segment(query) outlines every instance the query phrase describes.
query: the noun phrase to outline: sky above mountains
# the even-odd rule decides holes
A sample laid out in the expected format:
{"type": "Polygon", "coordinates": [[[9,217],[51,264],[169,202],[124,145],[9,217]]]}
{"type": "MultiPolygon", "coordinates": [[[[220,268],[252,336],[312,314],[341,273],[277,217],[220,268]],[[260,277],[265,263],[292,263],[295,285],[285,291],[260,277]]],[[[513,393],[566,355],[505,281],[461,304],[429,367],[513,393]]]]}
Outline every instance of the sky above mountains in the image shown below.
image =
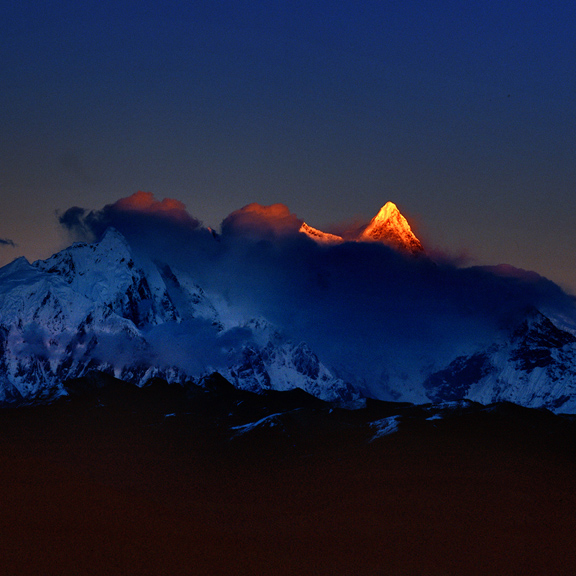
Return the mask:
{"type": "Polygon", "coordinates": [[[0,5],[0,265],[22,254],[31,259],[48,256],[70,241],[57,219],[73,206],[98,211],[142,189],[185,204],[189,217],[215,228],[232,212],[249,203],[288,205],[292,214],[318,229],[335,232],[341,222],[367,222],[388,199],[396,203],[428,250],[443,250],[476,264],[506,263],[540,272],[576,294],[576,6],[562,1],[465,4],[451,1],[359,2],[170,2],[23,2],[0,5]]]}

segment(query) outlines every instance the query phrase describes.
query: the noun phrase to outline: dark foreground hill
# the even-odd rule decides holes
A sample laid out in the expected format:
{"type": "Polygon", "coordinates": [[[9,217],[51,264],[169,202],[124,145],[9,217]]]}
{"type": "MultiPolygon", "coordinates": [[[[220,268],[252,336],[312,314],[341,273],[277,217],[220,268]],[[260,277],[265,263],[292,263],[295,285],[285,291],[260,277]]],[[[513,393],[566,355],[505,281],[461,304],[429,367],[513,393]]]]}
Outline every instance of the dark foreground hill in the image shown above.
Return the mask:
{"type": "Polygon", "coordinates": [[[342,574],[379,575],[576,574],[576,425],[571,419],[507,404],[487,406],[464,402],[435,407],[369,402],[364,410],[340,410],[300,391],[257,395],[238,391],[216,375],[199,387],[183,388],[158,381],[143,390],[114,380],[93,379],[70,383],[70,396],[51,405],[0,411],[0,566],[2,574],[85,575],[244,575],[342,574]]]}

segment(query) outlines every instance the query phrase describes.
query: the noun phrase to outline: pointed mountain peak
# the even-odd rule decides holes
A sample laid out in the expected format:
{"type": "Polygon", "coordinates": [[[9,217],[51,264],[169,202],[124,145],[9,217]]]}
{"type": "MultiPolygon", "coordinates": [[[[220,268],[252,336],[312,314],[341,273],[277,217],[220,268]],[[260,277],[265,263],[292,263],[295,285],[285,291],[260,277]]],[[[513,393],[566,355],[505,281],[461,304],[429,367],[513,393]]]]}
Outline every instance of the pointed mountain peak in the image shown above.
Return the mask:
{"type": "MultiPolygon", "coordinates": [[[[378,242],[386,244],[395,249],[416,255],[423,254],[424,250],[421,243],[412,231],[406,219],[393,202],[387,202],[365,228],[360,230],[356,235],[347,239],[351,241],[368,242],[378,242]]],[[[305,234],[320,244],[331,244],[344,242],[344,239],[340,236],[323,232],[303,222],[298,232],[305,234]]]]}
{"type": "Polygon", "coordinates": [[[0,293],[3,287],[2,284],[4,283],[6,287],[10,287],[14,284],[24,281],[29,278],[37,275],[38,273],[37,269],[23,256],[21,256],[14,260],[10,263],[0,268],[0,293]]]}
{"type": "Polygon", "coordinates": [[[8,274],[17,271],[34,269],[33,268],[32,264],[28,261],[26,257],[20,256],[8,264],[1,268],[2,272],[8,274]]]}
{"type": "Polygon", "coordinates": [[[332,234],[323,232],[306,224],[304,221],[298,231],[305,234],[317,242],[323,244],[331,244],[343,242],[343,238],[339,236],[332,234]]]}
{"type": "Polygon", "coordinates": [[[525,315],[522,321],[515,331],[515,336],[523,336],[530,344],[535,345],[544,343],[547,347],[560,347],[567,343],[571,343],[576,342],[576,336],[570,332],[559,327],[547,316],[535,307],[531,306],[526,309],[525,315]]]}
{"type": "Polygon", "coordinates": [[[100,241],[96,244],[102,248],[108,248],[121,247],[125,250],[130,250],[130,247],[124,235],[114,227],[110,227],[106,229],[100,241]]]}
{"type": "Polygon", "coordinates": [[[396,249],[409,252],[413,254],[420,254],[424,252],[422,244],[414,234],[406,218],[401,214],[396,205],[392,202],[387,202],[361,233],[358,239],[360,241],[374,241],[384,243],[396,249]]]}
{"type": "Polygon", "coordinates": [[[388,201],[379,211],[377,215],[373,219],[373,221],[386,221],[393,217],[401,216],[400,212],[395,203],[388,201]]]}
{"type": "Polygon", "coordinates": [[[70,284],[81,277],[90,278],[96,282],[96,276],[103,274],[109,278],[121,268],[125,268],[128,262],[132,262],[132,251],[125,237],[115,228],[108,228],[99,242],[91,244],[82,242],[76,243],[45,260],[39,260],[33,263],[38,268],[51,273],[56,273],[65,277],[70,284]]]}

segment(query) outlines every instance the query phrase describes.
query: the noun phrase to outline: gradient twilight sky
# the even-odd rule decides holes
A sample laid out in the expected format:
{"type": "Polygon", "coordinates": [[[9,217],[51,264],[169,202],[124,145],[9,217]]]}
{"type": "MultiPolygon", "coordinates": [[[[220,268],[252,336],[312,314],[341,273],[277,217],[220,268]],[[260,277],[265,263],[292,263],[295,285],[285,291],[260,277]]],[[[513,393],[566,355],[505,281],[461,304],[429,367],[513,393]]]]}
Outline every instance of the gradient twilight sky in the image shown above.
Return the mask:
{"type": "Polygon", "coordinates": [[[136,1],[0,1],[0,265],[24,253],[30,260],[47,256],[69,243],[54,214],[75,205],[95,210],[140,190],[183,201],[191,214],[215,228],[229,213],[251,202],[282,203],[312,226],[323,229],[348,219],[370,219],[386,201],[393,200],[410,221],[426,247],[470,257],[473,264],[507,263],[539,272],[576,294],[576,4],[564,0],[536,1],[466,2],[446,0],[358,1],[136,1]]]}

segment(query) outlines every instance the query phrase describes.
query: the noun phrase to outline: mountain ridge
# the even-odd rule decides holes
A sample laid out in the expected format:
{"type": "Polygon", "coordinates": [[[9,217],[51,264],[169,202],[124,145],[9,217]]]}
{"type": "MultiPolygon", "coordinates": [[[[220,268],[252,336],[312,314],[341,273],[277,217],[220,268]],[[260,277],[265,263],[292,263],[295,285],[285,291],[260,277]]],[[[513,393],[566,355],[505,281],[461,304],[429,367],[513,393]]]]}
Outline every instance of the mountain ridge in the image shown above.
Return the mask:
{"type": "Polygon", "coordinates": [[[93,244],[77,243],[47,259],[33,264],[20,260],[0,270],[0,373],[5,382],[6,398],[12,397],[14,388],[25,398],[65,394],[63,384],[67,379],[80,377],[95,369],[141,385],[152,378],[161,377],[170,382],[195,381],[216,368],[224,372],[240,389],[284,389],[297,386],[315,391],[316,396],[354,398],[351,389],[327,369],[305,343],[292,343],[263,319],[246,323],[233,329],[242,328],[241,337],[230,340],[218,310],[198,285],[184,272],[140,258],[135,259],[124,235],[110,228],[99,242],[93,244]],[[194,346],[185,342],[190,338],[202,338],[223,350],[211,355],[204,368],[185,358],[178,348],[189,349],[189,356],[195,355],[194,346]]]}
{"type": "MultiPolygon", "coordinates": [[[[141,386],[156,377],[177,384],[196,382],[216,371],[239,389],[255,392],[300,388],[324,400],[356,405],[364,396],[419,403],[470,399],[487,404],[494,401],[510,401],[531,407],[576,413],[576,337],[566,329],[562,313],[543,306],[524,309],[517,303],[521,278],[511,280],[473,269],[459,280],[462,291],[480,282],[498,295],[507,290],[497,304],[487,301],[484,293],[452,303],[442,290],[461,273],[450,270],[448,275],[425,259],[399,258],[394,252],[380,249],[378,241],[344,243],[329,250],[309,250],[290,241],[275,248],[270,241],[233,245],[229,237],[209,238],[220,251],[212,258],[221,258],[220,267],[209,267],[210,273],[194,276],[183,259],[164,261],[160,253],[148,257],[117,229],[108,228],[98,243],[76,243],[46,259],[30,263],[21,257],[0,270],[0,399],[4,404],[43,401],[66,394],[65,382],[98,371],[141,386]],[[416,326],[430,332],[435,340],[448,332],[434,322],[445,320],[448,326],[481,326],[487,314],[506,324],[480,334],[472,333],[465,342],[448,339],[449,349],[437,348],[441,356],[425,351],[405,352],[419,335],[410,325],[426,313],[431,302],[444,314],[416,326]],[[266,298],[275,287],[249,282],[254,272],[259,272],[261,254],[265,255],[264,278],[285,290],[295,270],[299,293],[281,292],[281,315],[266,298]],[[321,325],[335,315],[341,331],[325,341],[331,325],[321,325]],[[371,316],[388,322],[385,341],[371,321],[371,316]],[[291,267],[277,266],[277,256],[287,254],[291,267]],[[362,345],[348,350],[350,335],[362,345]],[[213,270],[227,274],[226,283],[213,275],[213,270]],[[433,301],[423,288],[431,286],[436,290],[433,301]],[[303,314],[297,306],[305,297],[308,307],[303,314]],[[407,275],[400,280],[388,270],[407,275]]],[[[391,219],[403,221],[395,205],[388,202],[364,231],[368,236],[391,219]]],[[[543,299],[539,290],[549,290],[547,281],[530,276],[530,298],[543,299]]]]}
{"type": "MultiPolygon", "coordinates": [[[[347,238],[349,241],[382,243],[400,252],[416,255],[424,254],[424,249],[421,242],[414,234],[408,222],[393,202],[388,201],[369,222],[347,238]]],[[[312,227],[303,221],[299,231],[319,243],[327,245],[344,242],[344,237],[333,234],[327,233],[312,227]]]]}

